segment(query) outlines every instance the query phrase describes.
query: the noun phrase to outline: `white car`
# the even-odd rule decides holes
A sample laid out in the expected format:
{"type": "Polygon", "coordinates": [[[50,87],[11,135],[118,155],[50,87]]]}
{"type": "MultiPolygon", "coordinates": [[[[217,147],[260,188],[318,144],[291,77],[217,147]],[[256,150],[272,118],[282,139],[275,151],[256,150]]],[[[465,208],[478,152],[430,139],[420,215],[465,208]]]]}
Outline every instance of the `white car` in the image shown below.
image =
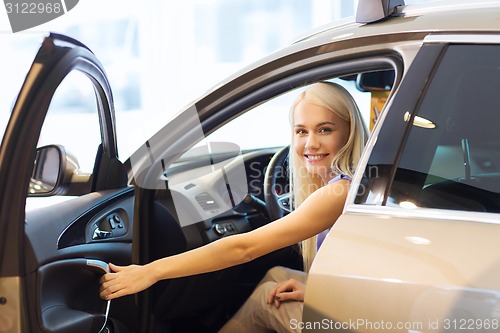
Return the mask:
{"type": "Polygon", "coordinates": [[[290,322],[290,327],[307,332],[496,332],[500,330],[500,77],[500,1],[447,1],[405,6],[403,1],[360,1],[357,16],[316,31],[228,78],[179,112],[175,118],[154,134],[123,164],[118,158],[113,97],[103,66],[85,45],[68,37],[51,33],[43,42],[13,108],[0,148],[0,331],[12,333],[65,332],[216,332],[243,302],[268,268],[278,265],[301,268],[301,258],[296,246],[282,249],[247,264],[208,274],[164,281],[143,292],[106,303],[99,298],[99,276],[106,272],[108,261],[119,264],[142,263],[197,247],[226,236],[255,229],[286,213],[288,185],[286,173],[287,112],[293,98],[307,85],[324,80],[339,82],[352,92],[373,132],[352,183],[345,208],[320,248],[309,274],[302,319],[290,322]],[[51,122],[52,113],[63,119],[52,98],[67,75],[78,71],[95,94],[90,111],[81,121],[51,122]],[[27,199],[49,197],[70,199],[47,207],[25,210],[27,199]],[[88,156],[73,156],[66,148],[74,141],[89,144],[88,156]],[[72,128],[85,128],[92,123],[96,130],[79,137],[72,128]],[[261,120],[257,127],[250,126],[249,118],[261,120]],[[58,140],[46,132],[61,134],[58,140]],[[249,137],[255,145],[247,147],[249,137]]]}

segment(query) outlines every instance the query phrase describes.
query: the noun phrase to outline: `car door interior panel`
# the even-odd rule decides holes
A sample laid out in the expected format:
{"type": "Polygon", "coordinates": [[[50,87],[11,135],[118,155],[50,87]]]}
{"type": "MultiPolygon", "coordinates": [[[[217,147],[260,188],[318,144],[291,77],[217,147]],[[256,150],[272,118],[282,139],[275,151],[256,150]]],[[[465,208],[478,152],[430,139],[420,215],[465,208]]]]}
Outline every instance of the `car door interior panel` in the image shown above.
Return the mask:
{"type": "MultiPolygon", "coordinates": [[[[127,264],[131,262],[133,219],[133,188],[127,188],[93,193],[72,199],[60,204],[28,211],[26,215],[26,263],[28,287],[30,291],[27,296],[31,300],[30,304],[39,304],[37,308],[32,309],[37,315],[40,330],[44,332],[98,332],[104,325],[108,310],[108,303],[99,297],[99,279],[106,270],[95,263],[99,263],[106,268],[109,261],[118,264],[127,264]],[[96,240],[93,236],[98,228],[108,228],[111,236],[96,240]]],[[[121,320],[126,320],[126,316],[120,315],[119,310],[123,307],[131,307],[130,300],[114,302],[111,314],[117,327],[121,325],[121,320]]]]}
{"type": "MultiPolygon", "coordinates": [[[[96,192],[66,201],[60,204],[27,212],[26,217],[26,233],[30,247],[30,252],[34,256],[33,260],[38,265],[47,263],[61,257],[75,256],[93,246],[100,247],[104,243],[112,249],[110,244],[117,243],[127,244],[130,246],[132,239],[133,204],[132,189],[125,190],[96,192]],[[120,234],[103,239],[93,239],[93,234],[97,226],[107,223],[109,219],[119,214],[122,220],[127,221],[122,223],[128,231],[124,234],[120,234]],[[85,248],[80,245],[88,244],[85,248]],[[42,209],[44,214],[39,214],[42,209]],[[47,244],[54,244],[48,247],[47,244]]],[[[33,268],[28,266],[27,270],[32,272],[33,268]]],[[[109,229],[114,231],[108,223],[109,229]]]]}
{"type": "Polygon", "coordinates": [[[87,259],[63,259],[41,266],[36,274],[36,283],[38,302],[40,306],[39,319],[43,330],[47,332],[98,332],[105,325],[109,302],[100,299],[98,278],[105,272],[96,270],[94,266],[89,266],[87,259]]]}

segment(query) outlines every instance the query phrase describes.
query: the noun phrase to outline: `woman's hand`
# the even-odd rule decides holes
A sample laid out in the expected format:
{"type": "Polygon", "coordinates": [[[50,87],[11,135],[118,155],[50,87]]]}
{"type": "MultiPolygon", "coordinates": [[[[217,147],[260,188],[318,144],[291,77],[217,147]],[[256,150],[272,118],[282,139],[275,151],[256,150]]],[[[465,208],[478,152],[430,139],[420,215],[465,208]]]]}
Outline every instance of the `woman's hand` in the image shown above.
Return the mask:
{"type": "Polygon", "coordinates": [[[267,304],[273,304],[279,309],[281,302],[288,301],[298,301],[303,302],[304,300],[305,284],[302,283],[294,279],[289,279],[289,280],[282,282],[277,283],[276,285],[270,293],[268,297],[267,304]]]}
{"type": "Polygon", "coordinates": [[[146,266],[133,265],[127,266],[118,266],[110,263],[109,266],[113,273],[108,273],[101,277],[100,282],[101,283],[100,294],[101,298],[108,300],[139,292],[149,287],[156,282],[157,282],[154,277],[149,271],[146,266]]]}

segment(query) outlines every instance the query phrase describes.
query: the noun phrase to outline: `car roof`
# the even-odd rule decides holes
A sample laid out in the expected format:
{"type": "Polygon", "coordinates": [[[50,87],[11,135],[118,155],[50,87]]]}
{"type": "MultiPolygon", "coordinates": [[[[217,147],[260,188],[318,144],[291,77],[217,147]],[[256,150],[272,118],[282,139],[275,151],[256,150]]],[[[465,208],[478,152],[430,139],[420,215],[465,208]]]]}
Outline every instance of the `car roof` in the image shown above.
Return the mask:
{"type": "Polygon", "coordinates": [[[354,16],[329,24],[320,27],[297,40],[294,44],[307,43],[316,40],[321,43],[327,40],[331,42],[333,37],[335,41],[390,33],[421,32],[496,32],[500,31],[500,26],[498,22],[498,16],[500,12],[500,0],[446,0],[402,6],[398,7],[395,14],[387,19],[367,24],[356,23],[356,17],[354,16]]]}

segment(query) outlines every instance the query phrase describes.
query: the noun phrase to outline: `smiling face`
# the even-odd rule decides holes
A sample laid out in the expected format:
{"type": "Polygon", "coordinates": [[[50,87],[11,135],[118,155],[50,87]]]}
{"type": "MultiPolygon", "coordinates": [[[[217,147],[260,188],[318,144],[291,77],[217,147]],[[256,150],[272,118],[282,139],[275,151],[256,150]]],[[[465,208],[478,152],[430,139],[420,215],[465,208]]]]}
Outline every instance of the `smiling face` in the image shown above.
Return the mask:
{"type": "Polygon", "coordinates": [[[320,176],[325,184],[335,176],[331,170],[332,161],[334,157],[342,148],[347,143],[349,136],[349,122],[343,119],[335,113],[326,108],[304,100],[297,104],[293,112],[293,143],[294,149],[301,162],[306,168],[308,172],[320,176]]]}

